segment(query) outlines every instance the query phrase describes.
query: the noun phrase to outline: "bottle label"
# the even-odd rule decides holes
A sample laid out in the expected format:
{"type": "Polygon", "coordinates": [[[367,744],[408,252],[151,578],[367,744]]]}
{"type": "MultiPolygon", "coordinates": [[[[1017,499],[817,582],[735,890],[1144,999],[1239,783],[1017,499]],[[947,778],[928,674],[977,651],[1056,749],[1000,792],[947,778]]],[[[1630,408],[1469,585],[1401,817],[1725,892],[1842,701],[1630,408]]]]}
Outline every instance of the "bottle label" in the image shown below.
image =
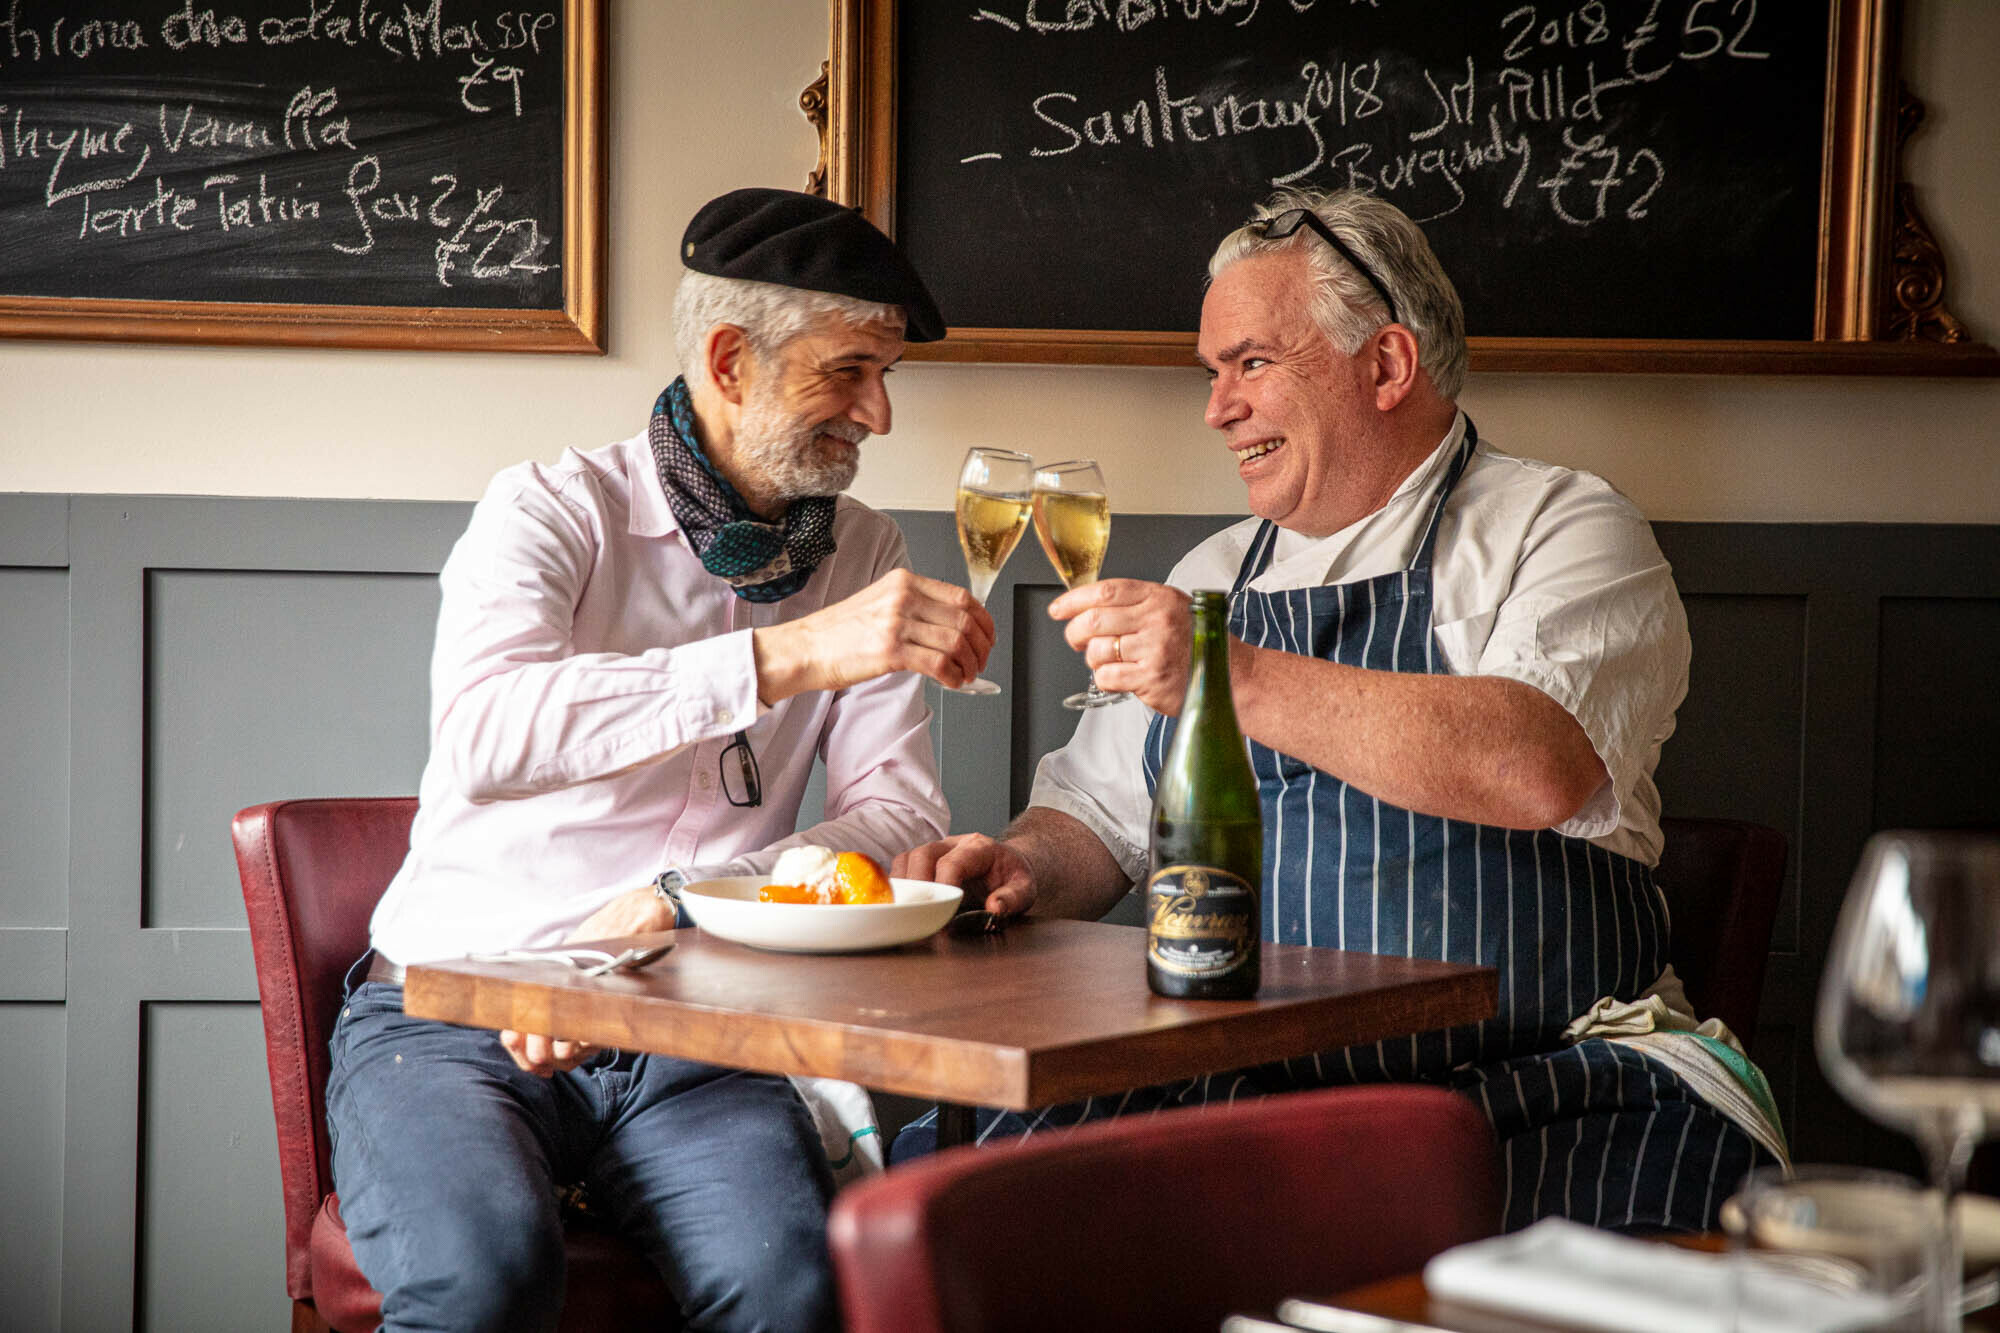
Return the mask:
{"type": "Polygon", "coordinates": [[[1251,952],[1256,890],[1241,878],[1217,867],[1173,864],[1154,872],[1148,880],[1148,954],[1151,961],[1168,973],[1189,978],[1217,978],[1246,963],[1251,952]]]}

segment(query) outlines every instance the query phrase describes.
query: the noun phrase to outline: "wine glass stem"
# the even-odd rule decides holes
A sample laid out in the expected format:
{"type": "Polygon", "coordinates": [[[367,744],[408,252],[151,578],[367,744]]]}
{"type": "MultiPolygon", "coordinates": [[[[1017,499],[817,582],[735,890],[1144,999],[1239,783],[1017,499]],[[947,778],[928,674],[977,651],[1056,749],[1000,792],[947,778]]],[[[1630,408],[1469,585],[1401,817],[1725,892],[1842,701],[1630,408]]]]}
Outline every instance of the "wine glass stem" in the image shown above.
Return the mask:
{"type": "Polygon", "coordinates": [[[1931,1309],[1927,1313],[1926,1326],[1937,1333],[1955,1333],[1963,1327],[1960,1307],[1963,1291],[1963,1242],[1955,1204],[1964,1188],[1970,1161],[1979,1136],[1969,1131],[1925,1136],[1924,1152],[1942,1216],[1937,1219],[1940,1252],[1938,1280],[1931,1309]]]}

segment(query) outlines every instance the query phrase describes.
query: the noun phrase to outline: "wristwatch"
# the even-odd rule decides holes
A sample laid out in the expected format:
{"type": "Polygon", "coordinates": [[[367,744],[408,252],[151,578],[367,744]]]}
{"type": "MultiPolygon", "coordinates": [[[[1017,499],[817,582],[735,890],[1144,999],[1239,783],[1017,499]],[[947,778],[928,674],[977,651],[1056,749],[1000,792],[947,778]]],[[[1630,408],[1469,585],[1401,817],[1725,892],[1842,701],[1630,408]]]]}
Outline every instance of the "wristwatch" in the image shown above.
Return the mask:
{"type": "Polygon", "coordinates": [[[669,869],[659,874],[652,882],[652,889],[656,897],[674,911],[676,929],[686,923],[686,914],[683,909],[680,892],[688,881],[685,875],[677,869],[669,869]]]}

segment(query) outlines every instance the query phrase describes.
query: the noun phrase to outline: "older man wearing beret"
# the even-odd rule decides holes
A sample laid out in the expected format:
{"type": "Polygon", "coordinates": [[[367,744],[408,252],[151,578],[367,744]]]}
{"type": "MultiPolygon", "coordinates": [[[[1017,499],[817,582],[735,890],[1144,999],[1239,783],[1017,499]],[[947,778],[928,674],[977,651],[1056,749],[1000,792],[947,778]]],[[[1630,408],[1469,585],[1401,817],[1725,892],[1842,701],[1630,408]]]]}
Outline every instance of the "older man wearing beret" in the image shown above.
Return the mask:
{"type": "Polygon", "coordinates": [[[505,470],[493,481],[446,564],[431,676],[432,744],[408,856],[372,919],[372,956],[337,1025],[328,1093],[336,1182],[357,1263],[382,1296],[385,1329],[553,1328],[565,1288],[558,1191],[574,1183],[654,1260],[692,1328],[807,1330],[836,1323],[823,1232],[830,1177],[810,1115],[787,1080],[530,1034],[459,1028],[404,1016],[399,972],[409,962],[670,928],[677,913],[660,880],[767,871],[785,845],[810,843],[889,856],[947,829],[919,676],[953,686],[976,676],[993,642],[992,620],[966,591],[911,574],[902,538],[889,519],[840,494],[856,474],[861,443],[891,426],[884,376],[909,341],[941,338],[943,322],[921,279],[888,239],[853,211],[792,191],[738,190],[703,206],[683,237],[675,319],[682,374],[660,394],[645,428],[624,442],[505,470]],[[816,754],[826,765],[825,822],[793,832],[816,754]]]}

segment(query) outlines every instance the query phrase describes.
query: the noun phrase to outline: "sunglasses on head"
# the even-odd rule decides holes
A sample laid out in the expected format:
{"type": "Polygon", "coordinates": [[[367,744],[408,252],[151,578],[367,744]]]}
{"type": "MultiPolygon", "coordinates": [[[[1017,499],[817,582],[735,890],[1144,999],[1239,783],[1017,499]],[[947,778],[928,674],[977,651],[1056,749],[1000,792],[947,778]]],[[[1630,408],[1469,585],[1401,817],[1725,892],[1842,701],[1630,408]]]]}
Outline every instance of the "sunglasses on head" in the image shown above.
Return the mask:
{"type": "Polygon", "coordinates": [[[1294,234],[1302,227],[1311,230],[1329,245],[1366,279],[1385,304],[1391,323],[1401,322],[1395,302],[1384,284],[1370,268],[1310,209],[1297,208],[1251,224],[1264,239],[1281,240],[1294,234]]]}

